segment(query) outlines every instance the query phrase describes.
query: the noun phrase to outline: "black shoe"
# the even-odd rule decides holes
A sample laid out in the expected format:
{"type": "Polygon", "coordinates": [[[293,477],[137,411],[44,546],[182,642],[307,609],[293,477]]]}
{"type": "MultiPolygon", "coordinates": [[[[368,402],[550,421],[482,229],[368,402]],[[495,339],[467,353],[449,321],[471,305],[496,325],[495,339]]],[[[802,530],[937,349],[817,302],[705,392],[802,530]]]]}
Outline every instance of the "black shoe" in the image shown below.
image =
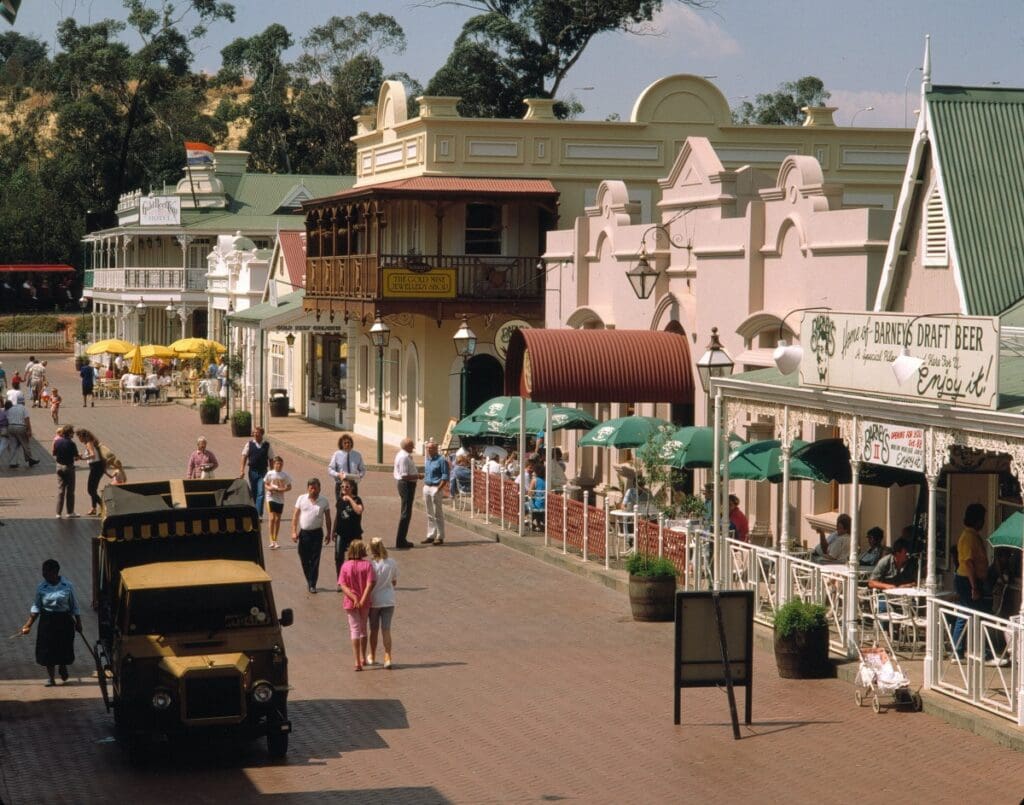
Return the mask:
{"type": "Polygon", "coordinates": [[[395,549],[400,550],[412,549],[414,547],[412,543],[406,541],[401,543],[396,544],[395,549]]]}
{"type": "Polygon", "coordinates": [[[67,682],[69,677],[68,671],[66,666],[61,665],[58,669],[60,678],[63,682],[67,682]]]}
{"type": "Polygon", "coordinates": [[[13,464],[9,464],[9,468],[12,469],[17,469],[19,466],[19,464],[15,463],[13,464]]]}
{"type": "Polygon", "coordinates": [[[420,542],[422,543],[420,544],[432,544],[436,541],[435,540],[434,538],[426,538],[420,542]]]}
{"type": "Polygon", "coordinates": [[[29,459],[28,462],[28,466],[31,467],[36,465],[40,463],[40,460],[34,459],[29,459]]]}
{"type": "Polygon", "coordinates": [[[308,593],[316,594],[318,589],[314,586],[310,585],[308,589],[308,593]]]}

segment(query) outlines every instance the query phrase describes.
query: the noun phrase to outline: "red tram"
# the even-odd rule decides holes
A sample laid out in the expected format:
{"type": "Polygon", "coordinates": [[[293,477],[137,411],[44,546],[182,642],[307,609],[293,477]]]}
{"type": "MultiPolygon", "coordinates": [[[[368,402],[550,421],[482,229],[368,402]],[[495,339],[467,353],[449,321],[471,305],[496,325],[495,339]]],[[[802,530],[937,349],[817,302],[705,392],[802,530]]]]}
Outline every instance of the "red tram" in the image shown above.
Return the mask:
{"type": "Polygon", "coordinates": [[[0,264],[0,312],[7,313],[51,312],[57,309],[63,311],[78,311],[81,292],[81,283],[74,267],[64,264],[0,264]]]}

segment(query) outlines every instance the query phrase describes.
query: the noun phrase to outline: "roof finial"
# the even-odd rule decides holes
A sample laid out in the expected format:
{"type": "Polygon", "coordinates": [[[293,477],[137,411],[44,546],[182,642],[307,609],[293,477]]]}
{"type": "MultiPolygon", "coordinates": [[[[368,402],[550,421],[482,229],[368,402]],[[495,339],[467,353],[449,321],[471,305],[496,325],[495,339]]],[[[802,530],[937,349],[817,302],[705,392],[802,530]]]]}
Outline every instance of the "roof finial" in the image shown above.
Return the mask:
{"type": "Polygon", "coordinates": [[[922,94],[931,91],[931,68],[930,45],[930,34],[926,34],[925,50],[922,71],[922,94]]]}

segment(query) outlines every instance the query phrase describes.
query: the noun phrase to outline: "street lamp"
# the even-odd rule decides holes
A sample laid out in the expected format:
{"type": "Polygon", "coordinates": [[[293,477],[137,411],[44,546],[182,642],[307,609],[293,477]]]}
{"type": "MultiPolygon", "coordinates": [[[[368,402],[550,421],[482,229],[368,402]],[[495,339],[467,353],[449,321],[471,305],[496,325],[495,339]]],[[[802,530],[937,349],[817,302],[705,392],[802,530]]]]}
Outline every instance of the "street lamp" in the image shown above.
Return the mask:
{"type": "Polygon", "coordinates": [[[137,340],[140,345],[143,339],[143,324],[146,314],[147,308],[142,297],[141,296],[139,302],[134,306],[134,310],[137,316],[138,321],[137,332],[137,340]]]}
{"type": "Polygon", "coordinates": [[[461,357],[463,362],[461,374],[460,415],[461,420],[466,414],[467,390],[467,362],[474,354],[477,342],[477,335],[469,328],[467,315],[463,315],[460,327],[453,336],[454,343],[457,354],[461,357]]]}
{"type": "Polygon", "coordinates": [[[378,465],[383,463],[383,376],[384,350],[388,347],[390,336],[390,329],[383,320],[380,312],[378,311],[374,322],[369,332],[372,345],[377,349],[378,355],[377,388],[377,445],[376,456],[378,465]]]}
{"type": "Polygon", "coordinates": [[[708,413],[710,417],[710,399],[711,391],[710,382],[711,378],[727,377],[731,375],[734,367],[734,363],[720,342],[717,327],[712,327],[711,338],[705,352],[696,363],[698,372],[702,387],[708,399],[708,413]]]}
{"type": "Polygon", "coordinates": [[[867,106],[857,110],[851,118],[850,125],[852,127],[854,126],[856,118],[860,113],[868,111],[874,111],[875,107],[871,106],[867,106]]]}
{"type": "MultiPolygon", "coordinates": [[[[646,248],[646,238],[649,233],[656,230],[662,232],[671,244],[679,248],[689,248],[678,236],[674,238],[666,226],[661,224],[655,224],[648,227],[641,236],[641,252],[636,266],[626,272],[626,276],[630,283],[638,299],[644,300],[650,297],[655,288],[660,272],[650,265],[646,248]]],[[[689,213],[688,209],[683,214],[689,213]]]]}

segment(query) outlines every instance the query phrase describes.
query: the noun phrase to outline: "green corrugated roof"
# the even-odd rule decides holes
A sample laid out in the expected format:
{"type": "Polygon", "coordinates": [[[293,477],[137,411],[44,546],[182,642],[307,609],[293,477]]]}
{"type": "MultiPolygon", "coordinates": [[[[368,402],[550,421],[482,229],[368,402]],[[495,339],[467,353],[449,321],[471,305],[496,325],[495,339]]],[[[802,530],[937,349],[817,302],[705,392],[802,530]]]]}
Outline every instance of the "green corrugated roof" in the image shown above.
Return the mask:
{"type": "Polygon", "coordinates": [[[926,95],[932,123],[932,139],[945,193],[946,212],[960,266],[968,315],[998,315],[1024,297],[1024,124],[1024,90],[1016,89],[936,86],[926,95]]]}
{"type": "Polygon", "coordinates": [[[268,302],[257,304],[243,311],[231,314],[227,317],[229,321],[238,323],[251,322],[259,322],[272,316],[280,315],[301,308],[304,297],[304,288],[279,297],[276,303],[268,302]]]}

